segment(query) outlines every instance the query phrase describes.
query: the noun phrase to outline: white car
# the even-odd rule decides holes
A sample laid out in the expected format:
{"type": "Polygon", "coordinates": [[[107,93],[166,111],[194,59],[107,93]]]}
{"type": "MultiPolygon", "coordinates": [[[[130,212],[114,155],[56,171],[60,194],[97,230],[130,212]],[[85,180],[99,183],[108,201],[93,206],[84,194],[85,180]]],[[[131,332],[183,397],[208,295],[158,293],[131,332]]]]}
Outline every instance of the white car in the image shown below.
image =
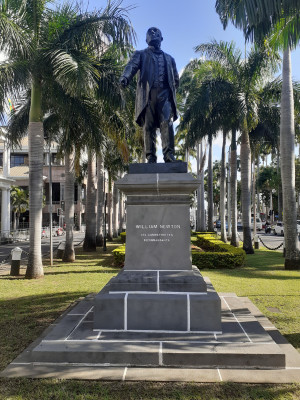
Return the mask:
{"type": "Polygon", "coordinates": [[[273,227],[274,233],[275,235],[279,235],[283,236],[284,234],[284,223],[278,221],[273,227]]]}
{"type": "MultiPolygon", "coordinates": [[[[256,228],[258,231],[262,230],[262,222],[260,218],[256,218],[256,228]]],[[[253,229],[253,225],[254,219],[252,216],[251,221],[251,229],[253,229]]]]}

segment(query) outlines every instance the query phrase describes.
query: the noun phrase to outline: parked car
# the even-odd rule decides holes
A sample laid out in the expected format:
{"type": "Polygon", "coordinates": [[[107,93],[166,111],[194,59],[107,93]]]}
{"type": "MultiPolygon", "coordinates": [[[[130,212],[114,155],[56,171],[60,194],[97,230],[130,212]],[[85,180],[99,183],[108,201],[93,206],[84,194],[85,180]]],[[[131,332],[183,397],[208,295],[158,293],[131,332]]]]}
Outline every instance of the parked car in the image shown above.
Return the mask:
{"type": "MultiPolygon", "coordinates": [[[[256,229],[259,231],[263,229],[262,226],[262,222],[260,218],[256,218],[256,229]]],[[[254,218],[251,218],[251,229],[253,229],[254,218]]]]}
{"type": "Polygon", "coordinates": [[[277,235],[282,235],[283,237],[284,233],[284,226],[283,222],[278,221],[273,227],[274,234],[277,235]]]}

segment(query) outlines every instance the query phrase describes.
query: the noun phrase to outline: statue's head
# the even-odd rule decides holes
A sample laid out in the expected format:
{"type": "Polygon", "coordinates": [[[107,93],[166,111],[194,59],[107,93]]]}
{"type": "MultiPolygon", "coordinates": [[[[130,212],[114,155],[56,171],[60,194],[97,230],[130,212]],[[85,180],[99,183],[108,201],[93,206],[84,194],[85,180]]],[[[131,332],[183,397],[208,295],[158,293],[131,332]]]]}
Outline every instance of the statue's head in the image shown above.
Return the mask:
{"type": "Polygon", "coordinates": [[[160,46],[161,43],[163,39],[161,31],[157,28],[156,27],[152,27],[148,29],[146,36],[146,41],[148,45],[156,46],[160,46]]]}

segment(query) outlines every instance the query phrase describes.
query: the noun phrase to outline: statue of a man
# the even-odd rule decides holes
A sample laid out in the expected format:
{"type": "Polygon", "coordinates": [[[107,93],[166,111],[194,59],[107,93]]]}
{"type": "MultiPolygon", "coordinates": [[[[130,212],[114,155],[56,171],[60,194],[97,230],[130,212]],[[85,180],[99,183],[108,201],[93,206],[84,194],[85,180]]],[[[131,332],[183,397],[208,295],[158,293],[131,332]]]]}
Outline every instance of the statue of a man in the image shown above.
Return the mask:
{"type": "Polygon", "coordinates": [[[139,71],[139,75],[136,92],[135,115],[136,121],[139,126],[143,127],[144,135],[145,152],[148,163],[156,163],[156,129],[159,127],[161,134],[163,157],[165,162],[176,162],[174,155],[174,139],[173,120],[177,120],[176,101],[176,90],[179,84],[179,77],[174,59],[169,55],[165,53],[161,50],[161,43],[163,39],[161,32],[158,28],[152,27],[147,30],[146,41],[149,47],[144,50],[135,52],[125,68],[120,80],[123,87],[127,86],[135,74],[139,71]]]}

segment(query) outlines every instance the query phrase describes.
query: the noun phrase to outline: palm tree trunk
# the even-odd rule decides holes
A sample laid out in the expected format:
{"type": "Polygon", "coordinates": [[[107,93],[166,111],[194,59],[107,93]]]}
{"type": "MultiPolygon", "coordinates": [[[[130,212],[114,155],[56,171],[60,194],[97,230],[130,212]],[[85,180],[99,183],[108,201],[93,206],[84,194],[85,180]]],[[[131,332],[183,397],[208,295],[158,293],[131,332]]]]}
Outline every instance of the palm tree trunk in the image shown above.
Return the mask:
{"type": "Polygon", "coordinates": [[[33,78],[31,94],[31,104],[30,108],[28,133],[29,145],[29,216],[30,214],[29,227],[30,237],[28,263],[25,278],[29,279],[42,277],[44,274],[43,269],[41,247],[42,210],[43,196],[43,160],[44,138],[41,107],[41,83],[38,79],[33,78]]]}
{"type": "Polygon", "coordinates": [[[78,193],[77,197],[78,199],[78,208],[77,206],[78,211],[77,220],[77,224],[79,232],[81,232],[82,228],[82,211],[81,213],[82,207],[82,186],[79,182],[77,187],[78,193]]]}
{"type": "Polygon", "coordinates": [[[257,228],[256,219],[256,212],[257,214],[256,205],[256,180],[255,161],[255,149],[253,152],[252,172],[252,197],[253,215],[253,235],[256,235],[257,228]]]}
{"type": "Polygon", "coordinates": [[[232,129],[231,152],[230,160],[231,166],[231,176],[230,180],[231,190],[231,216],[232,226],[231,245],[236,246],[234,247],[239,247],[239,243],[237,231],[237,157],[236,134],[236,130],[232,129]]]}
{"type": "Polygon", "coordinates": [[[86,220],[86,229],[84,242],[83,247],[83,251],[96,251],[96,168],[95,155],[93,151],[89,149],[88,166],[87,194],[86,199],[86,210],[85,214],[86,220]]]}
{"type": "Polygon", "coordinates": [[[66,152],[65,157],[65,210],[66,232],[66,241],[64,253],[63,257],[63,261],[68,262],[75,262],[75,255],[73,239],[74,215],[74,185],[75,181],[74,164],[74,153],[66,152]]]}
{"type": "Polygon", "coordinates": [[[107,216],[108,214],[107,223],[108,226],[107,231],[107,239],[110,241],[112,241],[113,236],[112,227],[112,208],[113,210],[112,204],[112,200],[111,185],[109,185],[109,191],[107,194],[107,216]]]}
{"type": "Polygon", "coordinates": [[[249,136],[246,127],[244,127],[242,132],[241,139],[241,186],[242,208],[243,234],[243,248],[247,254],[253,254],[254,252],[252,244],[251,231],[251,197],[250,195],[251,191],[251,187],[250,183],[251,179],[251,153],[249,136]]]}
{"type": "MultiPolygon", "coordinates": [[[[261,211],[260,202],[260,193],[258,187],[257,190],[257,212],[259,215],[261,211]]],[[[260,166],[260,155],[258,152],[257,161],[257,181],[259,180],[260,166]]]]}
{"type": "Polygon", "coordinates": [[[300,269],[300,256],[296,220],[297,219],[296,208],[295,177],[295,154],[294,149],[295,143],[294,120],[294,106],[291,67],[291,61],[290,50],[288,47],[283,53],[282,89],[281,102],[280,144],[281,164],[281,172],[283,195],[283,214],[285,241],[285,269],[300,269]]]}
{"type": "Polygon", "coordinates": [[[213,173],[212,152],[212,135],[208,136],[209,147],[208,168],[208,188],[207,192],[208,198],[208,231],[210,232],[214,231],[213,216],[213,211],[214,207],[213,200],[213,173]]]}
{"type": "MultiPolygon", "coordinates": [[[[281,183],[279,183],[278,188],[278,220],[281,221],[282,221],[282,187],[281,183]]],[[[280,164],[280,158],[279,149],[277,149],[277,174],[279,174],[280,164]]]]}
{"type": "Polygon", "coordinates": [[[104,216],[103,212],[104,204],[104,184],[103,161],[102,156],[99,152],[97,155],[97,215],[96,238],[96,243],[99,247],[103,245],[103,230],[104,216]]]}
{"type": "Polygon", "coordinates": [[[119,191],[119,234],[123,231],[124,215],[124,211],[123,196],[122,192],[119,191]]]}
{"type": "Polygon", "coordinates": [[[227,240],[226,230],[225,211],[225,200],[226,192],[225,188],[226,180],[226,170],[225,166],[226,158],[225,150],[226,146],[226,132],[223,132],[222,154],[221,157],[221,166],[220,187],[220,203],[221,235],[221,240],[225,242],[226,244],[227,240]]]}
{"type": "Polygon", "coordinates": [[[119,237],[118,236],[118,190],[114,182],[113,187],[113,205],[112,218],[113,236],[115,238],[119,237]]]}

